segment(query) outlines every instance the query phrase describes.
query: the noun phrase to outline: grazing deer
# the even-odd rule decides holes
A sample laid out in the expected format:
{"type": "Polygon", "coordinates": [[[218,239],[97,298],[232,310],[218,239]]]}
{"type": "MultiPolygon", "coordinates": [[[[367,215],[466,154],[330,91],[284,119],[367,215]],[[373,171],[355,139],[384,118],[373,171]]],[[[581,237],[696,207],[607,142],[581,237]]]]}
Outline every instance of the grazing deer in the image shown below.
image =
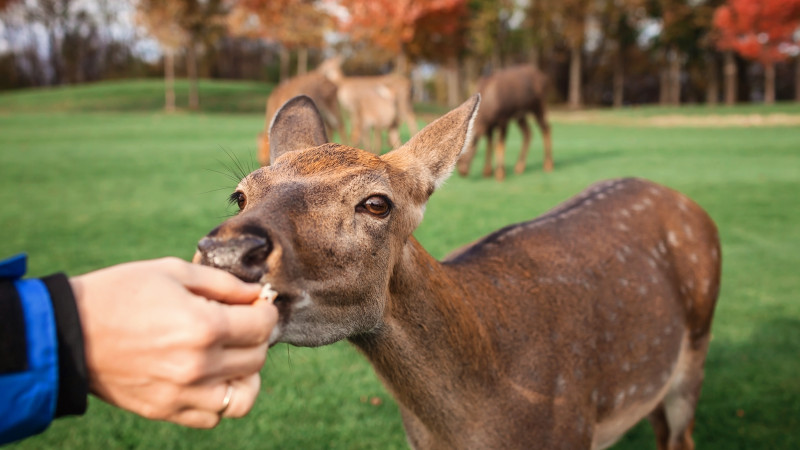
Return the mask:
{"type": "Polygon", "coordinates": [[[287,80],[281,83],[273,89],[268,98],[266,108],[265,129],[258,136],[258,162],[263,166],[269,164],[269,126],[277,110],[290,99],[299,95],[306,95],[314,101],[322,115],[329,132],[338,131],[340,137],[344,136],[344,123],[342,119],[337,98],[337,86],[328,79],[330,71],[339,67],[340,62],[338,58],[332,58],[322,62],[314,71],[287,80]]]}
{"type": "Polygon", "coordinates": [[[390,145],[395,148],[401,144],[399,128],[401,122],[405,121],[412,135],[418,131],[411,100],[411,83],[406,77],[395,73],[378,76],[345,77],[340,66],[332,67],[326,73],[330,81],[338,86],[338,99],[343,109],[347,111],[351,121],[351,135],[349,140],[352,145],[363,145],[379,155],[383,143],[382,132],[387,131],[390,145]],[[367,144],[367,134],[373,134],[367,144]]]}
{"type": "Polygon", "coordinates": [[[505,179],[505,141],[509,122],[515,119],[523,133],[523,141],[519,158],[515,165],[515,173],[520,174],[524,172],[531,138],[531,131],[527,122],[527,115],[532,112],[542,134],[544,149],[543,168],[547,173],[553,170],[550,126],[547,120],[544,95],[547,82],[546,76],[532,65],[521,65],[502,70],[482,79],[477,87],[482,99],[481,108],[475,121],[473,140],[469,148],[458,162],[458,171],[463,177],[468,174],[471,162],[475,155],[477,142],[484,135],[487,139],[486,154],[483,175],[487,177],[492,176],[492,153],[496,153],[495,178],[501,181],[505,179]],[[493,146],[493,136],[495,128],[499,130],[499,138],[496,150],[493,146]]]}
{"type": "Polygon", "coordinates": [[[429,125],[403,146],[382,156],[327,141],[323,122],[309,98],[294,98],[278,111],[271,129],[271,166],[258,169],[242,180],[231,197],[241,209],[200,241],[194,261],[225,269],[247,281],[269,283],[279,294],[275,302],[281,317],[269,340],[301,346],[320,346],[347,339],[364,353],[398,403],[412,448],[493,449],[596,449],[608,447],[643,417],[651,419],[661,449],[691,449],[694,413],[700,391],[712,317],[720,282],[720,249],[715,224],[699,206],[680,193],[642,179],[623,179],[601,182],[539,218],[500,229],[438,262],[411,235],[422,219],[428,197],[446,180],[469,141],[480,98],[476,96],[429,125]]]}

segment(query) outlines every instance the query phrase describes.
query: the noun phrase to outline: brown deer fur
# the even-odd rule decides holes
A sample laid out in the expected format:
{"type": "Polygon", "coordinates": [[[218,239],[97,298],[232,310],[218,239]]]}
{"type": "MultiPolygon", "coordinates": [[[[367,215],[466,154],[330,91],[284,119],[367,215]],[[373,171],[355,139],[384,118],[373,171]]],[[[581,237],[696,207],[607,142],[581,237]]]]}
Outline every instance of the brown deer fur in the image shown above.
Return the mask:
{"type": "Polygon", "coordinates": [[[646,416],[654,423],[660,449],[693,449],[691,434],[720,278],[720,249],[715,224],[699,206],[680,193],[648,181],[632,178],[600,182],[537,219],[503,228],[463,248],[440,262],[431,257],[411,235],[419,224],[429,196],[446,179],[469,140],[479,100],[477,96],[426,127],[402,147],[382,156],[325,141],[324,129],[311,101],[303,97],[291,101],[278,112],[272,128],[274,162],[243,178],[234,196],[244,208],[200,241],[195,261],[225,269],[246,280],[268,282],[280,293],[276,303],[281,315],[270,341],[317,347],[346,338],[362,351],[398,401],[411,448],[452,449],[594,449],[607,447],[646,416]]]}
{"type": "Polygon", "coordinates": [[[299,95],[307,95],[315,102],[330,132],[334,130],[338,131],[340,138],[344,133],[344,123],[342,119],[337,98],[337,86],[328,79],[328,72],[334,66],[338,67],[339,63],[338,58],[325,61],[313,71],[284,81],[274,88],[267,99],[264,131],[258,134],[258,162],[263,166],[268,164],[270,159],[269,152],[270,145],[268,131],[272,120],[277,110],[290,99],[299,95]]]}
{"type": "Polygon", "coordinates": [[[545,93],[547,82],[545,75],[531,65],[521,65],[502,70],[482,79],[477,87],[482,99],[481,108],[475,121],[472,145],[460,159],[458,166],[459,173],[463,176],[467,176],[471,162],[475,155],[477,142],[483,136],[487,137],[486,157],[483,172],[483,176],[492,176],[492,154],[495,153],[495,177],[499,180],[505,179],[505,141],[509,121],[516,121],[523,132],[523,141],[520,154],[515,166],[515,173],[520,174],[524,172],[531,138],[531,132],[527,122],[527,114],[533,114],[541,132],[544,145],[543,169],[547,172],[552,171],[553,164],[550,126],[546,116],[545,93]],[[499,137],[497,147],[493,147],[493,134],[495,129],[499,129],[499,137]]]}

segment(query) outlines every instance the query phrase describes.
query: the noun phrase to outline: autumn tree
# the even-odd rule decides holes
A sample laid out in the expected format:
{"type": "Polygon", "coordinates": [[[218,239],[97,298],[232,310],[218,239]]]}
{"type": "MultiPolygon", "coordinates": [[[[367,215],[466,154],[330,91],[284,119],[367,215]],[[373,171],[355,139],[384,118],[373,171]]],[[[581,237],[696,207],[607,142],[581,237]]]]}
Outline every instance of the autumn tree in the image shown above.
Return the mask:
{"type": "Polygon", "coordinates": [[[784,48],[793,42],[793,35],[800,25],[800,0],[728,0],[725,5],[719,6],[714,17],[714,25],[719,32],[717,46],[722,50],[732,50],[747,59],[759,62],[764,68],[764,100],[768,105],[775,102],[775,64],[789,58],[784,48]]]}
{"type": "Polygon", "coordinates": [[[178,2],[151,1],[141,0],[138,6],[136,21],[147,29],[150,35],[158,41],[162,49],[164,61],[165,99],[165,110],[172,113],[176,108],[174,84],[175,74],[175,54],[189,43],[190,38],[188,33],[175,19],[180,12],[182,7],[178,2]]]}
{"type": "Polygon", "coordinates": [[[224,29],[225,19],[230,6],[228,1],[221,0],[139,0],[137,5],[141,23],[145,24],[150,31],[156,38],[168,36],[167,47],[179,41],[183,44],[186,57],[187,74],[190,82],[189,99],[189,109],[199,109],[198,77],[199,79],[198,60],[199,46],[206,44],[211,40],[219,36],[224,29]]]}
{"type": "MultiPolygon", "coordinates": [[[[410,56],[408,46],[417,36],[418,31],[424,29],[421,25],[425,23],[426,18],[435,17],[447,21],[453,18],[459,18],[464,11],[466,0],[341,0],[340,4],[348,10],[350,16],[340,24],[341,29],[349,34],[354,41],[367,41],[396,57],[396,70],[407,73],[407,58],[410,56]]],[[[458,28],[442,22],[443,30],[452,31],[458,28]]],[[[441,36],[447,35],[444,31],[440,31],[441,36]]]]}
{"type": "Polygon", "coordinates": [[[308,48],[320,48],[324,45],[325,32],[332,27],[332,19],[320,6],[319,1],[309,0],[240,0],[236,4],[229,18],[229,27],[234,34],[274,41],[281,44],[280,59],[280,75],[281,81],[289,77],[289,69],[290,51],[297,50],[298,74],[305,74],[308,68],[308,48]]]}

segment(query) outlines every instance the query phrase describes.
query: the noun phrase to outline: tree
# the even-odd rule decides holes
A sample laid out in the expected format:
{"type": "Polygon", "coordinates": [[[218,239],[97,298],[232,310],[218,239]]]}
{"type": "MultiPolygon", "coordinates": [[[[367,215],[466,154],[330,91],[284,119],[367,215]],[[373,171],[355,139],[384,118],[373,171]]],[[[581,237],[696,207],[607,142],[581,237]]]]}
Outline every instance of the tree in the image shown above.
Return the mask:
{"type": "Polygon", "coordinates": [[[145,27],[148,31],[161,45],[164,55],[165,101],[165,109],[168,113],[176,110],[174,85],[175,71],[175,55],[178,50],[186,46],[190,39],[188,32],[179,25],[175,18],[180,13],[181,5],[175,2],[168,2],[144,0],[140,1],[136,19],[138,23],[145,27]]]}
{"type": "Polygon", "coordinates": [[[155,37],[169,35],[176,38],[180,33],[186,57],[187,74],[190,80],[189,103],[189,109],[199,109],[198,76],[198,46],[206,43],[221,34],[225,23],[224,19],[228,12],[228,3],[222,0],[139,0],[138,5],[138,11],[143,22],[155,37]]]}
{"type": "Polygon", "coordinates": [[[747,59],[759,62],[764,68],[764,100],[768,105],[775,102],[775,64],[789,58],[785,48],[793,43],[793,35],[800,24],[800,0],[728,0],[725,5],[720,6],[715,13],[713,23],[718,32],[717,47],[721,50],[732,50],[747,59]]]}
{"type": "Polygon", "coordinates": [[[396,57],[396,70],[402,73],[407,72],[406,61],[410,51],[408,45],[417,38],[417,44],[423,39],[417,33],[434,32],[441,37],[449,37],[459,29],[458,22],[466,12],[466,0],[341,0],[341,5],[348,9],[349,18],[340,24],[341,29],[350,34],[354,41],[368,41],[374,45],[383,49],[396,57]],[[440,28],[436,32],[434,25],[440,28]],[[438,22],[431,19],[435,17],[438,22]]]}
{"type": "Polygon", "coordinates": [[[234,34],[275,41],[281,43],[280,64],[280,79],[285,80],[289,75],[289,59],[291,50],[298,50],[298,74],[306,73],[308,65],[308,48],[320,48],[324,43],[325,32],[332,27],[332,18],[313,0],[240,0],[233,9],[229,22],[229,27],[234,34]]]}

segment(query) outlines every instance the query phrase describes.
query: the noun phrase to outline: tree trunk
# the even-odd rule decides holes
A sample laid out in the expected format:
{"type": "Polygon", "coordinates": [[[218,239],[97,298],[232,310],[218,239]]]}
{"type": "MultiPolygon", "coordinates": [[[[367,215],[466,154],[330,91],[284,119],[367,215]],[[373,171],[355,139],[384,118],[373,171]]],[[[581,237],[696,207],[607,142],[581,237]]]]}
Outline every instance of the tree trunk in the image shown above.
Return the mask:
{"type": "Polygon", "coordinates": [[[797,55],[795,62],[795,101],[800,102],[800,55],[797,55]]]}
{"type": "Polygon", "coordinates": [[[707,54],[707,67],[708,79],[706,89],[706,103],[713,106],[718,104],[719,96],[719,81],[717,60],[714,54],[707,54]]]}
{"type": "Polygon", "coordinates": [[[176,108],[175,99],[174,81],[175,77],[175,66],[174,49],[167,49],[164,54],[165,97],[165,111],[169,113],[174,112],[176,108]]]}
{"type": "Polygon", "coordinates": [[[282,82],[290,78],[289,70],[290,58],[290,53],[288,48],[284,46],[280,46],[279,56],[280,78],[279,82],[282,82]]]}
{"type": "Polygon", "coordinates": [[[613,108],[622,108],[624,101],[624,67],[622,53],[618,43],[618,47],[615,55],[613,73],[613,108]]]}
{"type": "Polygon", "coordinates": [[[681,83],[680,76],[681,78],[681,55],[679,50],[675,48],[670,49],[669,68],[669,103],[672,105],[680,105],[681,83]]]}
{"type": "Polygon", "coordinates": [[[764,64],[764,104],[771,105],[775,103],[775,64],[771,62],[764,64]]]}
{"type": "Polygon", "coordinates": [[[403,76],[407,76],[409,72],[408,61],[407,57],[404,51],[400,50],[402,51],[395,57],[394,72],[403,76]]]}
{"type": "Polygon", "coordinates": [[[412,71],[411,75],[413,96],[415,102],[422,102],[426,100],[425,91],[425,86],[423,77],[419,71],[412,71]]]}
{"type": "Polygon", "coordinates": [[[724,98],[726,106],[732,106],[736,103],[738,90],[737,83],[737,68],[733,51],[729,50],[724,52],[724,64],[723,68],[724,82],[724,89],[725,93],[724,98]]]}
{"type": "Polygon", "coordinates": [[[297,68],[297,75],[305,75],[308,70],[308,49],[305,47],[300,47],[298,51],[297,68]]]}
{"type": "Polygon", "coordinates": [[[447,90],[447,103],[449,108],[454,108],[459,105],[461,100],[459,95],[460,93],[460,82],[458,62],[457,58],[454,56],[449,56],[447,62],[446,76],[447,90]]]}
{"type": "Polygon", "coordinates": [[[187,46],[187,73],[189,80],[189,95],[188,106],[190,110],[199,110],[198,73],[197,59],[196,44],[193,42],[187,46]]]}
{"type": "Polygon", "coordinates": [[[569,87],[568,98],[568,104],[571,109],[579,109],[582,105],[582,97],[581,74],[582,70],[581,63],[581,43],[572,43],[570,51],[569,87]]]}
{"type": "Polygon", "coordinates": [[[466,98],[477,92],[477,85],[479,78],[476,58],[471,55],[465,57],[463,64],[464,81],[463,83],[465,98],[466,98]]]}

